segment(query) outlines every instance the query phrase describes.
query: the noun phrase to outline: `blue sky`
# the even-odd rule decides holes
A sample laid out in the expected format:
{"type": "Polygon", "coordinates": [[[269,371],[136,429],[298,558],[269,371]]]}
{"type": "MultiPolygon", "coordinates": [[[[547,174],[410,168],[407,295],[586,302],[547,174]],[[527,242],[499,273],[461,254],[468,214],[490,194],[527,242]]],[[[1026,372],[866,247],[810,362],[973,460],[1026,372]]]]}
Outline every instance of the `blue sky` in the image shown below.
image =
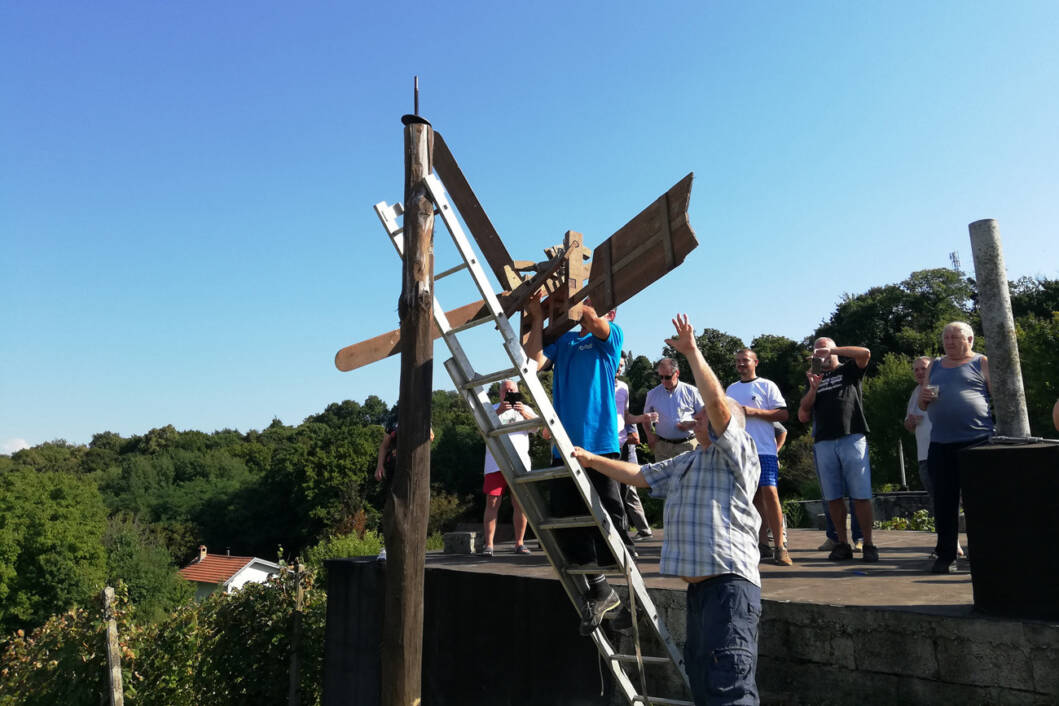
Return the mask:
{"type": "MultiPolygon", "coordinates": [[[[371,208],[375,202],[401,200],[403,178],[401,114],[412,111],[412,76],[420,75],[422,112],[445,137],[515,259],[537,259],[570,228],[599,243],[689,171],[695,172],[690,215],[701,244],[684,265],[620,309],[628,349],[656,358],[674,312],[749,340],[764,332],[801,339],[830,314],[841,295],[900,280],[916,269],[948,265],[951,250],[972,270],[967,224],[985,217],[999,220],[1009,274],[1059,277],[1059,90],[1059,3],[725,3],[177,3],[44,1],[0,6],[0,242],[5,259],[0,288],[4,324],[0,347],[0,443],[7,449],[59,438],[82,444],[104,429],[131,436],[170,423],[180,429],[263,428],[275,417],[293,425],[332,402],[375,394],[393,403],[400,373],[396,359],[342,374],[331,363],[337,349],[395,327],[401,267],[371,208]]],[[[472,300],[474,293],[457,287],[437,294],[447,309],[472,300]]],[[[439,228],[438,267],[452,265],[451,250],[439,228]]],[[[440,364],[448,353],[438,344],[435,387],[450,387],[440,364]]]]}

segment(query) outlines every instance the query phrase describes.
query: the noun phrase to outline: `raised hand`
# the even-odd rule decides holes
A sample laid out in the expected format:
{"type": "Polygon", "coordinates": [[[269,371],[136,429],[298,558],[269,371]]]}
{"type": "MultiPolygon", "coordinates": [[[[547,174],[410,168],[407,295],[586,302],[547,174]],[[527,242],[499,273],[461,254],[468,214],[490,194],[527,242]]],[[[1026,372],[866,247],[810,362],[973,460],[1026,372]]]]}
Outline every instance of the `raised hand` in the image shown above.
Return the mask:
{"type": "Polygon", "coordinates": [[[690,323],[686,314],[677,314],[676,318],[671,320],[676,330],[676,336],[665,341],[676,350],[686,356],[690,356],[696,349],[693,326],[690,323]]]}

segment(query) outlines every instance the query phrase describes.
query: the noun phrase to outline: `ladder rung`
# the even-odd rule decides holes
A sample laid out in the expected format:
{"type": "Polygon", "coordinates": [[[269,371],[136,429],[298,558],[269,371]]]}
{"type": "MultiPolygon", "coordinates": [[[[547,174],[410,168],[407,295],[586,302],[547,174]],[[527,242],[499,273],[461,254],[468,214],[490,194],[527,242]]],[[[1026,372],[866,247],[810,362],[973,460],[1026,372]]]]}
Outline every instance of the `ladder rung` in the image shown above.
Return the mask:
{"type": "Polygon", "coordinates": [[[462,263],[435,275],[434,277],[435,281],[439,280],[463,270],[468,268],[467,263],[462,263]]]}
{"type": "Polygon", "coordinates": [[[469,381],[461,386],[465,389],[472,389],[476,387],[484,387],[493,383],[509,379],[517,375],[519,370],[514,367],[486,375],[472,377],[469,381]]]}
{"type": "Polygon", "coordinates": [[[505,424],[489,432],[489,436],[494,437],[511,434],[523,431],[534,430],[538,428],[543,424],[543,420],[539,417],[536,417],[518,422],[509,424],[505,424]]]}
{"type": "Polygon", "coordinates": [[[693,702],[684,700],[670,699],[662,697],[646,696],[638,694],[633,697],[633,703],[649,703],[653,705],[664,706],[695,706],[693,702]]]}
{"type": "Polygon", "coordinates": [[[485,323],[488,323],[494,321],[494,317],[490,314],[474,319],[456,327],[454,327],[445,335],[451,335],[465,331],[485,323]]]}
{"type": "Polygon", "coordinates": [[[546,521],[539,524],[540,530],[549,530],[595,526],[596,522],[594,517],[590,515],[584,516],[573,516],[561,518],[551,518],[546,521]]]}
{"type": "Polygon", "coordinates": [[[595,564],[585,564],[574,566],[566,567],[562,570],[569,575],[592,575],[603,574],[615,576],[624,576],[625,572],[620,566],[613,564],[602,566],[595,564]]]}
{"type": "MultiPolygon", "coordinates": [[[[641,656],[640,659],[644,664],[672,664],[672,660],[668,657],[646,656],[641,656]]],[[[607,657],[612,661],[636,663],[637,659],[636,655],[630,654],[612,654],[607,657]]]]}
{"type": "Polygon", "coordinates": [[[521,484],[551,480],[562,478],[568,478],[570,475],[565,466],[555,466],[531,471],[531,472],[520,474],[515,478],[515,483],[521,484]]]}

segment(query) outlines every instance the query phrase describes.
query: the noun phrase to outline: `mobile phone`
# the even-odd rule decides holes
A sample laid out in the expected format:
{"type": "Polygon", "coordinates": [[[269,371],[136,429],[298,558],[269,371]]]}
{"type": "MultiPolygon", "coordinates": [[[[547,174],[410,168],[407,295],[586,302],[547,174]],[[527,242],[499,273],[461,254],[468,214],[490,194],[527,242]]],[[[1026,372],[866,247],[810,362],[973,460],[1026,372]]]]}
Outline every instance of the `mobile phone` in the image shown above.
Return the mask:
{"type": "Polygon", "coordinates": [[[507,394],[504,401],[512,405],[523,402],[523,396],[521,392],[507,394]]]}
{"type": "Polygon", "coordinates": [[[823,363],[822,359],[815,356],[811,357],[811,372],[818,375],[823,373],[823,363]]]}

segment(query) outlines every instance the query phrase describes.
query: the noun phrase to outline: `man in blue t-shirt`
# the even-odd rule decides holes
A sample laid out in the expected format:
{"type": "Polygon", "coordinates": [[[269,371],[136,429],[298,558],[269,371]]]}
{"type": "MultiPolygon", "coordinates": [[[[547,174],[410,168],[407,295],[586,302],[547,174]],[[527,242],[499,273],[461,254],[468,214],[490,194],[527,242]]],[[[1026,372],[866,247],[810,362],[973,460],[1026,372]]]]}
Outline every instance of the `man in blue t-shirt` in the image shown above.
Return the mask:
{"type": "MultiPolygon", "coordinates": [[[[553,364],[553,405],[572,443],[598,455],[617,459],[620,454],[613,382],[617,373],[623,341],[623,331],[614,322],[614,309],[599,316],[587,298],[583,303],[580,332],[567,332],[553,343],[542,348],[544,318],[539,293],[528,302],[525,314],[531,327],[524,345],[527,356],[537,362],[539,370],[549,361],[553,364]]],[[[591,528],[573,528],[556,533],[568,561],[575,564],[604,566],[613,565],[615,561],[601,535],[591,528]]],[[[620,601],[603,574],[587,575],[588,589],[582,609],[581,633],[587,635],[597,628],[603,616],[620,607],[620,601]]],[[[625,528],[625,514],[618,483],[595,470],[585,469],[616,529],[625,528]]],[[[584,503],[572,480],[562,479],[551,482],[550,511],[555,517],[585,514],[584,503]]]]}

